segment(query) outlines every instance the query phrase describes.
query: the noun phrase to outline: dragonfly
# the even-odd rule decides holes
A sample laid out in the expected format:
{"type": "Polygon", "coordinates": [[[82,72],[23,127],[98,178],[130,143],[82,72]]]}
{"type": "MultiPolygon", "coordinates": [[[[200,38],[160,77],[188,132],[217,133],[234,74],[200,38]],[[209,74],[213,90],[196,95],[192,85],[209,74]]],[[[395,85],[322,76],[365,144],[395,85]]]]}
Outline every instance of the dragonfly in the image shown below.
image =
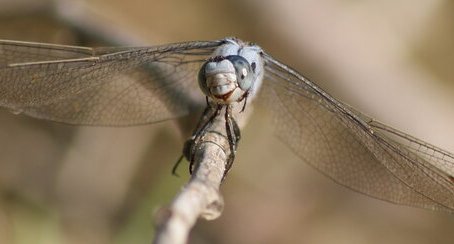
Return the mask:
{"type": "MultiPolygon", "coordinates": [[[[239,129],[231,114],[231,106],[235,104],[247,109],[249,99],[257,96],[257,101],[265,101],[266,107],[273,114],[277,136],[303,161],[309,164],[336,182],[353,190],[376,198],[398,204],[443,211],[454,212],[454,154],[384,124],[358,111],[335,98],[297,71],[274,58],[259,46],[236,38],[226,38],[212,41],[192,41],[145,47],[103,47],[95,48],[6,40],[0,40],[0,106],[11,111],[42,119],[77,125],[116,126],[129,126],[153,123],[176,118],[192,113],[204,105],[212,111],[209,117],[224,116],[230,144],[230,151],[235,152],[239,136],[239,129]]],[[[210,119],[198,125],[189,144],[193,148],[209,123],[210,119]]],[[[191,149],[185,156],[191,160],[191,149]]],[[[232,164],[234,156],[228,160],[232,164]]]]}

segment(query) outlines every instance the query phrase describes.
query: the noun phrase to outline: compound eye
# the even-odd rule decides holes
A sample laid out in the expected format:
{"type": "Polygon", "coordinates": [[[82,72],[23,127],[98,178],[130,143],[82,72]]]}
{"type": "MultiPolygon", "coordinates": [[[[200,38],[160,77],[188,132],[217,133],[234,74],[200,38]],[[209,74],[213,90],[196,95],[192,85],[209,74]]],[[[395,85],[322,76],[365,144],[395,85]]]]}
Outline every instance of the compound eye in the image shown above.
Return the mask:
{"type": "Polygon", "coordinates": [[[243,90],[248,90],[252,86],[253,80],[253,70],[251,66],[247,60],[243,57],[238,55],[231,55],[226,57],[226,59],[230,61],[233,65],[235,69],[238,83],[239,87],[243,90]]]}
{"type": "Polygon", "coordinates": [[[206,72],[205,74],[207,63],[209,62],[205,62],[200,69],[198,73],[198,82],[199,86],[202,91],[206,96],[210,96],[209,88],[208,88],[206,80],[206,72]]]}
{"type": "Polygon", "coordinates": [[[240,79],[243,79],[241,80],[245,79],[248,74],[248,73],[247,69],[243,67],[242,69],[241,67],[240,75],[240,79]]]}

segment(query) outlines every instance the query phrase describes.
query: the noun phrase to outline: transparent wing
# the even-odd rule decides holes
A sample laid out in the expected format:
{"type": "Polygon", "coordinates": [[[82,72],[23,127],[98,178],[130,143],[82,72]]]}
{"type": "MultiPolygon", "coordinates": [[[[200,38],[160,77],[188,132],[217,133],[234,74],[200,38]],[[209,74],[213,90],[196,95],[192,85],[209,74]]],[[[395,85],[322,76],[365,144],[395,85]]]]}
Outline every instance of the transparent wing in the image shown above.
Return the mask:
{"type": "MultiPolygon", "coordinates": [[[[4,106],[18,113],[22,113],[35,117],[73,124],[121,126],[141,124],[155,122],[177,117],[185,114],[191,110],[196,96],[190,96],[200,91],[197,87],[197,73],[203,61],[224,41],[189,42],[142,48],[92,48],[0,40],[0,106],[4,106]]],[[[199,92],[199,100],[204,98],[199,92]]]]}
{"type": "Polygon", "coordinates": [[[274,59],[268,55],[264,53],[266,74],[263,94],[270,103],[266,103],[274,112],[278,136],[301,158],[337,182],[359,192],[381,199],[400,204],[439,210],[454,211],[454,156],[443,150],[384,125],[356,111],[333,98],[316,85],[292,69],[274,59]]]}

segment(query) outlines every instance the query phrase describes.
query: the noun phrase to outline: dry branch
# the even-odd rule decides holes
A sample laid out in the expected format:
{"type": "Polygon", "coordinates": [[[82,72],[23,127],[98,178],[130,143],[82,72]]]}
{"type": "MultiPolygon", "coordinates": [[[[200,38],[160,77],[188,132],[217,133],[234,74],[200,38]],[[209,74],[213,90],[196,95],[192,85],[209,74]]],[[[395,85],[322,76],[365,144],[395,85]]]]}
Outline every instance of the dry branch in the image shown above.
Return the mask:
{"type": "Polygon", "coordinates": [[[154,243],[159,244],[173,244],[186,243],[190,230],[196,222],[199,216],[208,220],[214,219],[220,216],[223,208],[223,199],[219,192],[219,188],[222,180],[229,152],[229,143],[225,131],[225,121],[222,119],[216,119],[208,131],[202,138],[201,142],[195,153],[195,169],[191,178],[187,185],[181,190],[169,207],[161,212],[158,222],[157,232],[155,238],[154,243]]]}

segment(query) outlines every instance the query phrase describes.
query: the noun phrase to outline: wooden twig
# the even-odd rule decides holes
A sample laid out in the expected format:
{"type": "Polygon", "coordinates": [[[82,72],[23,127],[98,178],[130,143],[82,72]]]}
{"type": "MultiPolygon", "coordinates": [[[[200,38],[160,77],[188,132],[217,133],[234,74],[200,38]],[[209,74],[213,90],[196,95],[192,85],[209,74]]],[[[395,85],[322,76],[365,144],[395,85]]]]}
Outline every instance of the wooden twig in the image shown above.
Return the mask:
{"type": "Polygon", "coordinates": [[[158,214],[157,232],[153,243],[158,244],[172,244],[187,243],[189,232],[199,217],[211,220],[220,216],[223,208],[223,199],[219,192],[219,188],[222,180],[229,153],[229,143],[225,131],[225,120],[216,118],[206,134],[202,138],[201,142],[195,153],[195,168],[192,177],[188,183],[174,199],[169,207],[158,214]]]}

